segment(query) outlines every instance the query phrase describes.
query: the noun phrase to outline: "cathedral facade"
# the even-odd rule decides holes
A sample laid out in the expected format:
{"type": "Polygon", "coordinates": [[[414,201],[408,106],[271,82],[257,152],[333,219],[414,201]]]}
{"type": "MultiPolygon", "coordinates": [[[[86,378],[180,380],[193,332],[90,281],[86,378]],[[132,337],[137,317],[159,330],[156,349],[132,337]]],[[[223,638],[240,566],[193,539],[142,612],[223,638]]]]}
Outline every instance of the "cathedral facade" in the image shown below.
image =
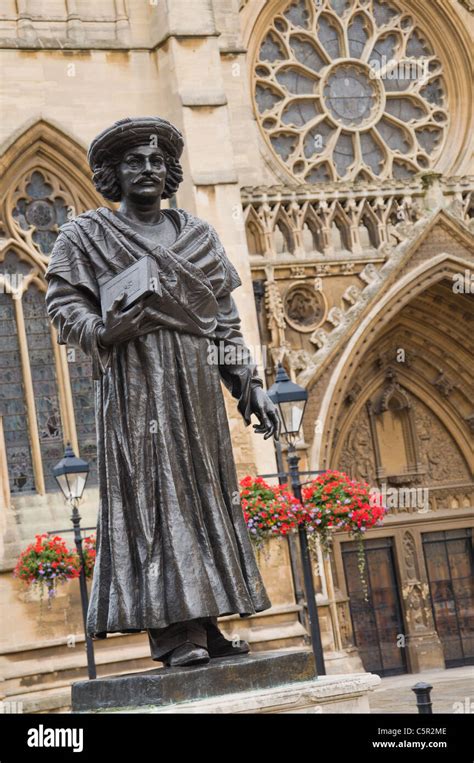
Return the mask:
{"type": "MultiPolygon", "coordinates": [[[[38,533],[65,530],[69,521],[50,471],[69,443],[92,467],[83,514],[83,527],[94,528],[96,512],[94,393],[89,359],[74,348],[60,347],[45,315],[45,272],[60,225],[83,211],[107,204],[93,188],[86,159],[87,145],[97,133],[122,116],[163,115],[184,134],[184,182],[169,203],[208,220],[216,229],[244,284],[235,294],[244,332],[270,387],[279,361],[309,395],[299,450],[304,470],[338,469],[380,488],[388,511],[384,525],[367,533],[366,550],[369,602],[364,597],[357,569],[357,549],[347,536],[336,536],[333,556],[314,565],[327,671],[369,670],[384,675],[474,663],[473,576],[474,288],[472,140],[472,0],[56,0],[5,0],[0,11],[0,169],[0,607],[13,616],[0,641],[4,694],[35,705],[31,664],[48,655],[51,661],[36,683],[46,689],[38,707],[47,707],[47,692],[67,685],[83,665],[83,652],[68,649],[67,638],[82,629],[78,597],[67,592],[46,612],[19,590],[11,575],[18,554],[38,533]]],[[[261,561],[273,609],[252,619],[244,635],[264,649],[305,643],[301,586],[292,548],[282,544],[261,561]]],[[[276,473],[281,454],[248,432],[227,395],[235,459],[240,475],[276,473]]],[[[145,667],[146,644],[134,635],[99,648],[109,669],[145,667]]]]}

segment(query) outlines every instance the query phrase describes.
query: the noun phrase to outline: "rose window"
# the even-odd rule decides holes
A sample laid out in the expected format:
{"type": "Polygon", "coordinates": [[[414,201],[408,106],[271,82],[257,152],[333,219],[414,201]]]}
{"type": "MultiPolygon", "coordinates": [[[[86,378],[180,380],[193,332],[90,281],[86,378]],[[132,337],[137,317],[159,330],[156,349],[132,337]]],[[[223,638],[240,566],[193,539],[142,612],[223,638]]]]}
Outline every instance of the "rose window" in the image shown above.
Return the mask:
{"type": "Polygon", "coordinates": [[[267,141],[286,168],[302,182],[311,183],[332,180],[369,180],[377,178],[406,178],[434,166],[443,146],[448,121],[445,90],[440,63],[425,34],[417,25],[413,16],[394,3],[381,0],[294,0],[283,5],[260,41],[254,71],[254,98],[259,122],[267,141]]]}

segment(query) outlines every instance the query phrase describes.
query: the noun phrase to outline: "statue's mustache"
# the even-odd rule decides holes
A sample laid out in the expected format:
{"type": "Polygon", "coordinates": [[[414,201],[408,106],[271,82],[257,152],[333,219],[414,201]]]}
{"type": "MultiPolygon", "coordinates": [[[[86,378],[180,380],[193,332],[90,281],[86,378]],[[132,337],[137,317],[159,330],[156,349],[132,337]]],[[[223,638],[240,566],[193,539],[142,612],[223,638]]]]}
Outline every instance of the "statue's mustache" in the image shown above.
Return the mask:
{"type": "Polygon", "coordinates": [[[146,174],[142,174],[134,180],[133,180],[132,184],[136,184],[141,182],[144,180],[152,180],[157,183],[159,183],[162,181],[162,177],[160,175],[153,173],[148,173],[146,174]]]}

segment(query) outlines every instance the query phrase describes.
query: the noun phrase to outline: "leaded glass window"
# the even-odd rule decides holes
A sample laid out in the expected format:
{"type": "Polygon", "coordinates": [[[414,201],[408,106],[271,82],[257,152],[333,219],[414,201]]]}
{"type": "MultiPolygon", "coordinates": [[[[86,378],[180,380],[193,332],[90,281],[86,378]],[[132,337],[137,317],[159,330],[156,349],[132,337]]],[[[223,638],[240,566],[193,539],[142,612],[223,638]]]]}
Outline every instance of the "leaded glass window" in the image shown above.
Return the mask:
{"type": "Polygon", "coordinates": [[[0,415],[3,420],[3,427],[11,494],[17,494],[35,490],[35,483],[29,438],[27,412],[24,393],[22,370],[13,297],[4,291],[0,291],[0,415]]]}
{"type": "Polygon", "coordinates": [[[94,396],[94,382],[92,378],[91,360],[80,350],[76,348],[68,348],[67,352],[69,373],[71,384],[75,416],[77,436],[81,457],[89,462],[90,470],[88,481],[88,486],[97,483],[97,456],[94,396]]]}
{"type": "Polygon", "coordinates": [[[57,487],[51,469],[64,456],[64,442],[58,395],[58,384],[56,366],[52,344],[51,330],[45,307],[44,294],[33,284],[23,295],[22,302],[27,338],[29,360],[31,372],[45,485],[46,490],[53,490],[57,487]]]}
{"type": "Polygon", "coordinates": [[[259,122],[264,135],[272,149],[288,171],[304,183],[327,179],[408,177],[434,166],[444,144],[448,119],[445,87],[440,63],[425,31],[393,0],[293,0],[278,4],[271,24],[260,40],[254,68],[255,103],[259,122]]]}

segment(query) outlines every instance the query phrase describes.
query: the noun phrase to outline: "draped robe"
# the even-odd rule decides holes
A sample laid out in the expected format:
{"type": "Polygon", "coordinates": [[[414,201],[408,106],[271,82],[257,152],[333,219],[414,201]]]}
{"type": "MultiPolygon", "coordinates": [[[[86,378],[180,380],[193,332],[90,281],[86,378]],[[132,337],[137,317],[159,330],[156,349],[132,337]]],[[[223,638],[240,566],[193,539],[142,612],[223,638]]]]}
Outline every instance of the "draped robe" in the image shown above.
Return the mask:
{"type": "Polygon", "coordinates": [[[238,401],[237,407],[247,426],[250,422],[250,398],[252,387],[263,385],[241,333],[239,316],[230,292],[242,283],[211,225],[183,210],[164,210],[179,223],[180,232],[174,244],[167,249],[146,239],[106,207],[80,215],[61,228],[46,275],[48,282],[46,306],[61,343],[80,347],[92,360],[95,394],[100,504],[97,527],[97,552],[86,629],[94,638],[104,638],[110,632],[126,632],[165,627],[173,623],[203,617],[235,614],[247,616],[271,606],[256,564],[242,510],[221,379],[238,401]],[[163,294],[152,298],[151,315],[128,339],[107,349],[101,346],[96,333],[102,324],[99,287],[145,254],[157,260],[163,294]],[[241,351],[237,356],[228,356],[229,347],[241,351]]]}

